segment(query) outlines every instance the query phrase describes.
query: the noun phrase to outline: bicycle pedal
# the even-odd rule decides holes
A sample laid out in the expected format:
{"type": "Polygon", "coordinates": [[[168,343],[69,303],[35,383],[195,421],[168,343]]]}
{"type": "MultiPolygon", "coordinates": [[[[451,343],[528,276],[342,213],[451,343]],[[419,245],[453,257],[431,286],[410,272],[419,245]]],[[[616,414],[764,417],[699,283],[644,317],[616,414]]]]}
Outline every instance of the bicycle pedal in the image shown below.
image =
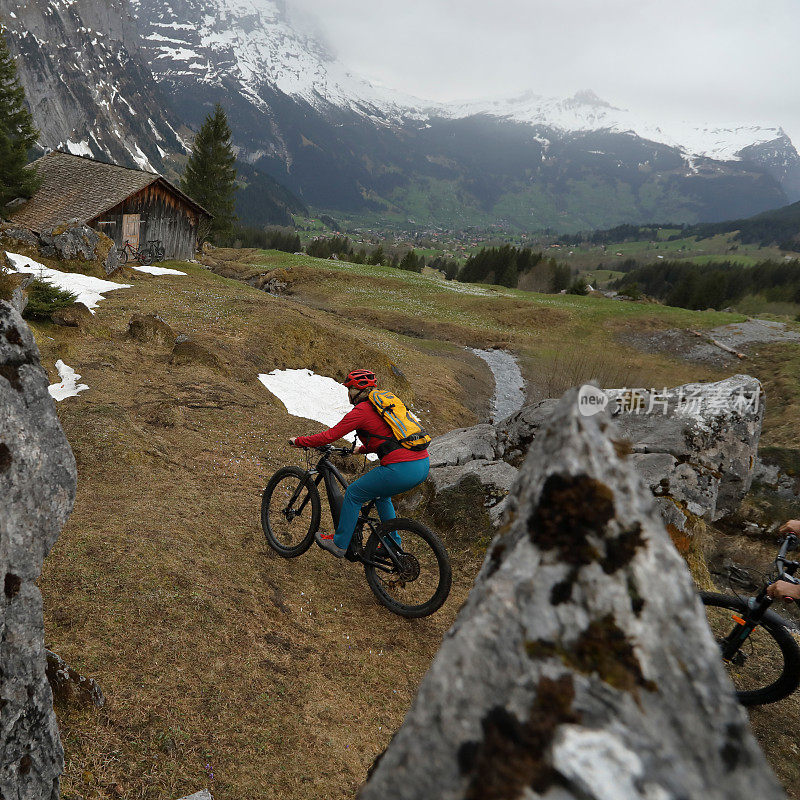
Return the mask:
{"type": "Polygon", "coordinates": [[[345,554],[344,553],[344,558],[349,561],[355,563],[359,561],[359,557],[354,553],[352,546],[349,546],[345,554]]]}

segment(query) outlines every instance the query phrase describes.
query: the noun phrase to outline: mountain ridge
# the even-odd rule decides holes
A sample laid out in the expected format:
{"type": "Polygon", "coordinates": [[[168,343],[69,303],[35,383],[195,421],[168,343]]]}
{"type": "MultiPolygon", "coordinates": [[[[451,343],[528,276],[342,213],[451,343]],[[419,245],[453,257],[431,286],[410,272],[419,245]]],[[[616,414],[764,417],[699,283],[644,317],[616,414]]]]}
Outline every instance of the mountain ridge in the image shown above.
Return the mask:
{"type": "Polygon", "coordinates": [[[0,14],[8,20],[9,37],[44,145],[149,168],[180,168],[191,136],[218,101],[226,107],[239,160],[290,190],[303,205],[381,225],[423,224],[456,228],[497,225],[508,229],[568,231],[662,218],[688,223],[744,217],[800,198],[800,155],[779,128],[745,128],[716,152],[727,160],[695,154],[704,148],[661,142],[633,131],[626,113],[586,90],[564,100],[545,100],[530,92],[513,104],[500,100],[456,107],[423,104],[353,75],[314,38],[293,28],[284,3],[273,0],[172,0],[168,4],[145,0],[55,0],[17,15],[12,0],[0,0],[0,14]]]}

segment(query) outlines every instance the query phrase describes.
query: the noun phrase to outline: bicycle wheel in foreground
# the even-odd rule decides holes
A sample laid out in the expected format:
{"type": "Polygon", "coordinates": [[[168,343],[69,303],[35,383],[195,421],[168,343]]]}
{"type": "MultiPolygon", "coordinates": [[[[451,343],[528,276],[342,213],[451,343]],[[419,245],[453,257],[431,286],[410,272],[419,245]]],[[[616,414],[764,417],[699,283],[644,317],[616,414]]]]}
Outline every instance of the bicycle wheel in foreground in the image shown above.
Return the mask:
{"type": "Polygon", "coordinates": [[[365,548],[365,558],[392,568],[389,573],[365,564],[365,575],[371,589],[381,603],[394,613],[409,618],[417,618],[432,614],[442,606],[449,593],[452,579],[451,566],[445,547],[439,538],[425,526],[413,520],[399,518],[381,526],[384,535],[395,529],[402,540],[402,549],[400,553],[401,569],[397,569],[387,555],[375,555],[380,540],[374,533],[370,536],[365,548]]]}
{"type": "Polygon", "coordinates": [[[320,496],[317,488],[306,471],[294,466],[289,466],[279,470],[272,476],[263,493],[261,507],[261,525],[268,543],[277,553],[286,558],[296,557],[307,551],[319,526],[321,515],[320,496]]]}
{"type": "MultiPolygon", "coordinates": [[[[762,620],[730,660],[725,663],[726,670],[736,689],[737,697],[744,706],[759,705],[777,702],[795,691],[800,683],[800,648],[780,616],[768,610],[762,620]]],[[[702,592],[701,596],[711,630],[718,643],[725,639],[732,630],[741,627],[735,617],[743,618],[747,612],[746,600],[714,593],[702,592]]]]}

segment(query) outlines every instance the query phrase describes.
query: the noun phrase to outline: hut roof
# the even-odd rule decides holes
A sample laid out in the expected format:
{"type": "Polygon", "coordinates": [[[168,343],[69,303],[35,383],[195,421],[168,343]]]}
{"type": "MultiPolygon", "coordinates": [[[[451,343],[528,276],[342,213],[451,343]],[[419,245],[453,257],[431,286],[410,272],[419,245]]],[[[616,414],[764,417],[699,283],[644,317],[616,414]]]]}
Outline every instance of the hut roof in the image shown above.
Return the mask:
{"type": "Polygon", "coordinates": [[[76,219],[81,223],[88,222],[155,182],[160,182],[192,208],[202,214],[212,216],[206,210],[159,174],[120,166],[60,151],[53,151],[33,162],[42,181],[41,187],[35,195],[13,214],[14,222],[35,231],[43,231],[76,219]]]}

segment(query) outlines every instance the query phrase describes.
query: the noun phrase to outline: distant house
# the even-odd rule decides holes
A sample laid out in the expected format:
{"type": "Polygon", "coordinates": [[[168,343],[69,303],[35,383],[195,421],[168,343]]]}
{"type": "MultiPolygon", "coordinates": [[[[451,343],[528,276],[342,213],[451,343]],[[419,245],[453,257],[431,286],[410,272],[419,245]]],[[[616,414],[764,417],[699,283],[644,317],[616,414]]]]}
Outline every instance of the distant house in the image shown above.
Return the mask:
{"type": "Polygon", "coordinates": [[[48,231],[59,225],[76,221],[100,230],[121,246],[128,240],[133,246],[157,239],[163,241],[166,259],[192,259],[196,251],[198,224],[212,215],[159,174],[115,165],[59,151],[53,151],[34,162],[43,181],[40,190],[12,216],[14,222],[37,232],[48,231]]]}

